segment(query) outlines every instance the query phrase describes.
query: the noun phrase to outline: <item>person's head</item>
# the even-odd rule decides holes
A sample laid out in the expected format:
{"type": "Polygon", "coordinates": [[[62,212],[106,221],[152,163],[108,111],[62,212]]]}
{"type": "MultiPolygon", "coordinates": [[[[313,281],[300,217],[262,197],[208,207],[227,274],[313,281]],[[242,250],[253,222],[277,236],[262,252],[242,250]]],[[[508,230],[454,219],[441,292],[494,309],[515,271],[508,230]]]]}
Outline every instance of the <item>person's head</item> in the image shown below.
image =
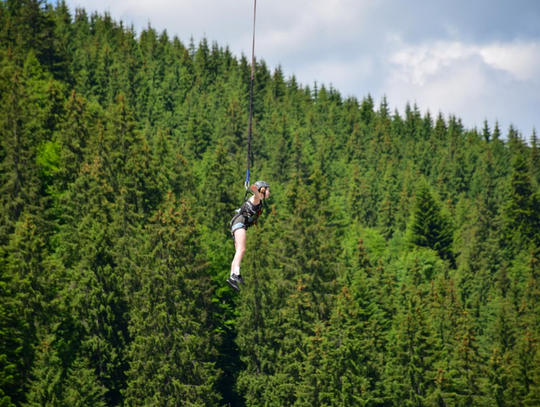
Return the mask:
{"type": "Polygon", "coordinates": [[[270,186],[267,182],[263,181],[258,181],[254,184],[256,185],[260,195],[262,199],[267,199],[270,195],[270,186]]]}

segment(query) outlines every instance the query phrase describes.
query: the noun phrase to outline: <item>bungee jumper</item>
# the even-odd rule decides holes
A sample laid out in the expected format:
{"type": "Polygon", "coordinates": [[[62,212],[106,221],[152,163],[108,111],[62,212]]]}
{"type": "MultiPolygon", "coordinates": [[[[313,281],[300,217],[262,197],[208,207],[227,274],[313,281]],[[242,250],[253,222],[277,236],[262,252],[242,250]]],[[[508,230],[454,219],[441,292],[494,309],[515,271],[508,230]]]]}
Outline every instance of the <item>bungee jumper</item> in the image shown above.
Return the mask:
{"type": "Polygon", "coordinates": [[[256,0],[254,0],[253,35],[252,50],[251,73],[250,88],[249,111],[248,139],[247,148],[247,166],[245,186],[246,192],[244,198],[244,202],[241,207],[237,210],[230,223],[231,231],[235,246],[235,255],[231,265],[230,277],[227,279],[227,283],[236,291],[240,291],[239,284],[245,284],[241,276],[240,271],[241,262],[244,255],[246,243],[246,233],[248,228],[256,224],[258,219],[262,212],[264,205],[264,200],[270,196],[270,185],[264,181],[257,181],[254,185],[249,186],[251,144],[252,128],[253,104],[254,64],[255,34],[256,10],[256,0]],[[247,199],[249,192],[253,193],[251,197],[247,199]]]}
{"type": "Polygon", "coordinates": [[[270,197],[270,187],[268,183],[264,181],[258,181],[248,189],[254,194],[244,202],[230,222],[231,232],[235,246],[235,254],[231,266],[231,272],[227,282],[235,291],[240,291],[239,284],[245,284],[240,272],[241,261],[244,255],[246,243],[246,233],[248,228],[256,224],[259,217],[262,213],[264,206],[264,201],[270,197]]]}

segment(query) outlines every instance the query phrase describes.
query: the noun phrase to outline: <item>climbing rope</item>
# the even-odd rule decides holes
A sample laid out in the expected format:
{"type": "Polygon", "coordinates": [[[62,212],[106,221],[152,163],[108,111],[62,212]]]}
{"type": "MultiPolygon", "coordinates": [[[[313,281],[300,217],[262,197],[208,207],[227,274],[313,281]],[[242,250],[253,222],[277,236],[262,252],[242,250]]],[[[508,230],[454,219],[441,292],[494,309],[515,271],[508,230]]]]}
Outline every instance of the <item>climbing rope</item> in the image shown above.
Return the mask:
{"type": "Polygon", "coordinates": [[[253,96],[254,74],[254,67],[255,59],[254,61],[255,39],[255,34],[256,12],[256,5],[258,1],[254,0],[253,28],[252,54],[251,67],[250,89],[249,112],[248,138],[247,149],[247,168],[245,185],[246,191],[246,197],[249,187],[250,165],[251,146],[252,130],[253,101],[253,96]]]}

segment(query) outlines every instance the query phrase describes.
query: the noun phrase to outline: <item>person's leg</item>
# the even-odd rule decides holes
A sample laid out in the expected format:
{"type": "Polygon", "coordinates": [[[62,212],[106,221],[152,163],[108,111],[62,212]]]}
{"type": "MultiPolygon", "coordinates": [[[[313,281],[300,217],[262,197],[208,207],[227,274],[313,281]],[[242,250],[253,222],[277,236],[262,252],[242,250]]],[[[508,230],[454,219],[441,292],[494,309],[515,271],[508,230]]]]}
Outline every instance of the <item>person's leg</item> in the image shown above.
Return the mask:
{"type": "Polygon", "coordinates": [[[234,230],[234,235],[235,247],[236,251],[231,266],[231,274],[235,274],[240,275],[240,266],[244,255],[246,242],[246,229],[242,228],[234,230]]]}

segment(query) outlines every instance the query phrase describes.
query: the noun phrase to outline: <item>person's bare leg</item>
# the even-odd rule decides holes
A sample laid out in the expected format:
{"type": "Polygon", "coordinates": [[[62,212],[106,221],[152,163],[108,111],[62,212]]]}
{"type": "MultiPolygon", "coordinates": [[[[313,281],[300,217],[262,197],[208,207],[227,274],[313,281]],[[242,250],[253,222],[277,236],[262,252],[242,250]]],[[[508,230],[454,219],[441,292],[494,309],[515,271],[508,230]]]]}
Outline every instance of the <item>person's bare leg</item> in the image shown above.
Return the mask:
{"type": "Polygon", "coordinates": [[[235,230],[234,234],[235,238],[235,246],[236,250],[234,258],[231,265],[231,274],[240,274],[240,266],[244,255],[246,242],[246,231],[244,228],[240,228],[235,230]]]}

